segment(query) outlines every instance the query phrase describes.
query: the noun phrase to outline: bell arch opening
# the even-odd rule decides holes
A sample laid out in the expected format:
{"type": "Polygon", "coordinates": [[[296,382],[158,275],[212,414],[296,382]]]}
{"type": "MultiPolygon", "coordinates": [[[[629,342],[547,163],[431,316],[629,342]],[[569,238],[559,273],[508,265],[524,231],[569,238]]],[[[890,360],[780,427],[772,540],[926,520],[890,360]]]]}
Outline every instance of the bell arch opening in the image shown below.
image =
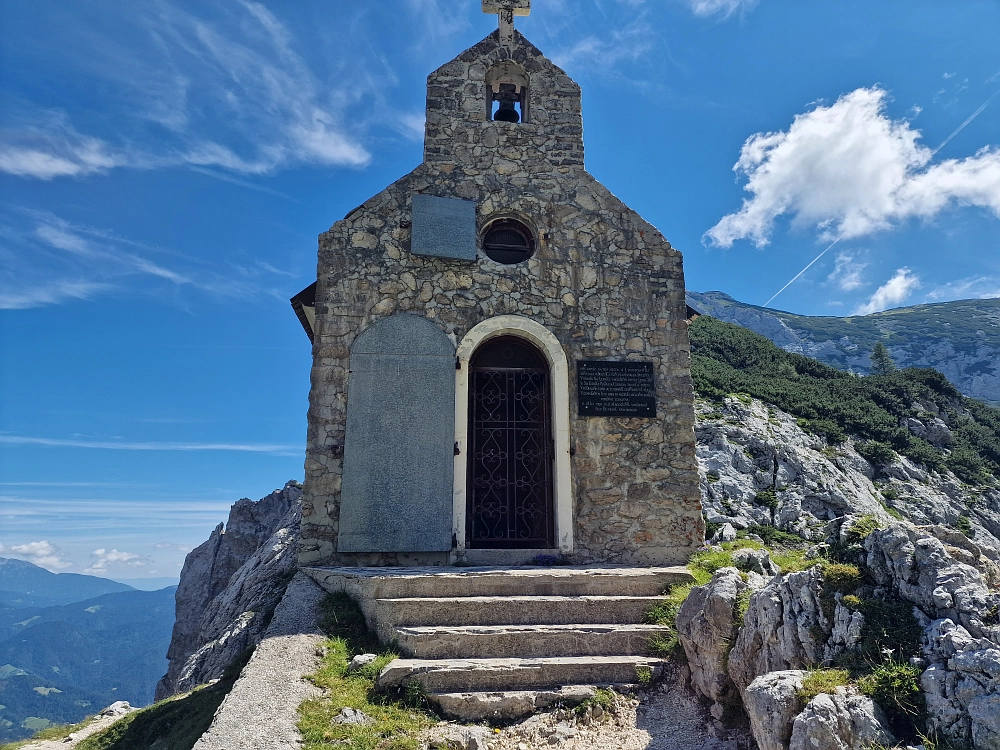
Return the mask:
{"type": "Polygon", "coordinates": [[[489,120],[516,123],[529,123],[529,76],[522,66],[512,61],[505,61],[493,66],[486,74],[487,108],[487,116],[489,120]]]}

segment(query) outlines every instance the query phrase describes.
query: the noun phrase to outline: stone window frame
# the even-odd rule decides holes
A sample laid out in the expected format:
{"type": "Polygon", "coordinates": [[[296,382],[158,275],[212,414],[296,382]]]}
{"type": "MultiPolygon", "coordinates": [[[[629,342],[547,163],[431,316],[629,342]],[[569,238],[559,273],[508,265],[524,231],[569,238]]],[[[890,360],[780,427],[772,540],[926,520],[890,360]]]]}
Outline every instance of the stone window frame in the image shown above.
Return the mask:
{"type": "Polygon", "coordinates": [[[523,338],[537,347],[547,359],[550,375],[552,434],[555,445],[553,480],[554,530],[556,548],[561,554],[571,555],[574,548],[573,489],[572,485],[570,416],[569,363],[562,345],[552,332],[534,320],[518,315],[502,315],[486,319],[475,326],[463,337],[457,348],[455,438],[458,449],[454,465],[454,481],[453,532],[457,543],[453,553],[463,555],[466,551],[466,528],[469,408],[469,384],[470,362],[477,349],[486,342],[499,336],[513,336],[523,338]]]}

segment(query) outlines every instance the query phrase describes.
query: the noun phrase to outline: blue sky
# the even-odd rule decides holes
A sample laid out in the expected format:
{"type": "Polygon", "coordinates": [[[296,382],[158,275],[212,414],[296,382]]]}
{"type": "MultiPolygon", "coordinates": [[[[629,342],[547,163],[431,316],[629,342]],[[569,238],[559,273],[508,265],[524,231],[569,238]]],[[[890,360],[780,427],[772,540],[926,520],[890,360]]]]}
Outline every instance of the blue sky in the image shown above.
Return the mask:
{"type": "MultiPolygon", "coordinates": [[[[496,27],[477,0],[282,1],[150,0],[140,3],[0,2],[0,555],[22,557],[54,569],[121,577],[176,576],[186,551],[201,541],[241,495],[256,498],[301,475],[310,348],[286,300],[314,279],[316,234],[420,162],[425,76],[496,27]]],[[[774,300],[773,306],[805,314],[846,315],[923,302],[1000,295],[1000,2],[990,1],[886,0],[537,0],[518,28],[583,86],[587,168],[684,251],[688,287],[762,304],[826,249],[825,254],[774,300]]]]}

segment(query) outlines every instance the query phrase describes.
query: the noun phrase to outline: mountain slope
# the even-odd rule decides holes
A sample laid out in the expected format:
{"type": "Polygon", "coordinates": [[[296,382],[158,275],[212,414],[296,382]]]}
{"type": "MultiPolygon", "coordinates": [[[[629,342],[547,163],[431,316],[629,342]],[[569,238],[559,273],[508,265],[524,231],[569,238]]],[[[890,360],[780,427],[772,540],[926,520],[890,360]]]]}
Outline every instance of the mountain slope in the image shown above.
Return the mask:
{"type": "Polygon", "coordinates": [[[0,558],[0,602],[16,607],[42,607],[67,604],[99,596],[106,593],[134,591],[133,587],[108,579],[87,575],[68,573],[53,573],[31,563],[16,559],[0,558]]]}
{"type": "Polygon", "coordinates": [[[172,629],[175,587],[153,592],[124,591],[56,607],[7,609],[0,612],[0,739],[16,739],[29,735],[46,720],[55,723],[74,722],[116,701],[125,700],[137,706],[151,703],[156,682],[167,666],[166,653],[172,629]]]}
{"type": "Polygon", "coordinates": [[[966,300],[901,308],[865,316],[841,317],[819,317],[803,316],[742,303],[721,292],[688,292],[688,304],[699,313],[748,328],[766,337],[787,351],[803,354],[840,369],[867,374],[870,369],[869,355],[877,341],[886,344],[898,367],[931,367],[945,375],[965,395],[1000,405],[1000,299],[966,300]]]}

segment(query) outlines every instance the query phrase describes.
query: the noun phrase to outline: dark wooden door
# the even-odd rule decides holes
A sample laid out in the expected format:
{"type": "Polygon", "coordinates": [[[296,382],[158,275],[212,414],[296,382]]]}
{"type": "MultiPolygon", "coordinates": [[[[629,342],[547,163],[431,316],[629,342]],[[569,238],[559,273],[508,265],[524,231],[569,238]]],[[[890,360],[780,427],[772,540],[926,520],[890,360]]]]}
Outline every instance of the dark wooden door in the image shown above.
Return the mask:
{"type": "Polygon", "coordinates": [[[470,426],[469,477],[466,540],[469,548],[552,548],[554,544],[552,473],[553,450],[551,433],[549,371],[544,357],[526,341],[513,337],[502,337],[485,343],[473,358],[470,371],[470,426]]]}

